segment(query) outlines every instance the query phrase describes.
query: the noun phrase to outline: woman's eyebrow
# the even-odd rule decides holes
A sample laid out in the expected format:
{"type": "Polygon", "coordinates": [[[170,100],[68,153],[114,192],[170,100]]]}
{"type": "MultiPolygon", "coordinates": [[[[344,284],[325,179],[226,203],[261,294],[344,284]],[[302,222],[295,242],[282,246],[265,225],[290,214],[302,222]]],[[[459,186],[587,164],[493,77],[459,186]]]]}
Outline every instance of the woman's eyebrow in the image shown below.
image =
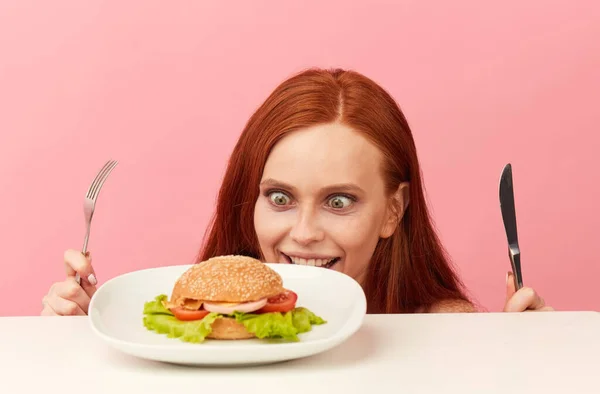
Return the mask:
{"type": "MultiPolygon", "coordinates": [[[[323,193],[346,192],[351,193],[364,193],[364,190],[357,185],[353,183],[342,183],[338,184],[327,185],[319,190],[323,193]]],[[[293,192],[293,193],[297,191],[295,187],[287,183],[270,178],[266,178],[259,184],[262,186],[266,186],[284,189],[293,192]]]]}
{"type": "Polygon", "coordinates": [[[267,186],[272,187],[289,190],[295,193],[296,189],[296,188],[284,182],[279,181],[272,178],[267,178],[262,181],[261,180],[260,186],[267,186]]]}

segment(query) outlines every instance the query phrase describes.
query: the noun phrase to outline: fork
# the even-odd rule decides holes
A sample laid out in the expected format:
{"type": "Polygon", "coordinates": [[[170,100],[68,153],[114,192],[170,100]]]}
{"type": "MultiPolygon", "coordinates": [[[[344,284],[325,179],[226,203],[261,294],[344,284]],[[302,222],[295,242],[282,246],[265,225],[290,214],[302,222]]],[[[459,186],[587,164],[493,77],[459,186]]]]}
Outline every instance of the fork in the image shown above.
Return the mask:
{"type": "MultiPolygon", "coordinates": [[[[108,176],[118,163],[118,161],[113,160],[109,160],[98,173],[89,187],[84,200],[84,214],[86,225],[86,232],[83,245],[82,252],[84,256],[87,254],[88,241],[89,239],[91,223],[97,200],[101,189],[108,176]]],[[[80,284],[81,280],[79,273],[76,273],[75,279],[78,284],[80,284]]]]}

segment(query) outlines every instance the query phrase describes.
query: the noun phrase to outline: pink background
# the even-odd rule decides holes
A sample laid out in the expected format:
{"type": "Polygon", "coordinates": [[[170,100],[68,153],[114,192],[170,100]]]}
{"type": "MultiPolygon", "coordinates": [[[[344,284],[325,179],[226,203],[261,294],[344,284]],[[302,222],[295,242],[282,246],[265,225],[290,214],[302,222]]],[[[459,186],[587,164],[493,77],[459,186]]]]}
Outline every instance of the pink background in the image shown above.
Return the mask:
{"type": "Polygon", "coordinates": [[[53,282],[63,278],[62,254],[65,248],[81,248],[83,237],[82,199],[99,166],[112,157],[121,161],[102,191],[89,242],[100,282],[131,270],[191,262],[198,248],[228,156],[247,118],[279,81],[308,66],[339,66],[355,69],[380,82],[398,100],[413,129],[419,149],[429,198],[442,237],[474,296],[491,311],[499,310],[504,302],[505,274],[509,267],[498,201],[498,177],[505,162],[513,162],[525,284],[535,287],[556,309],[600,310],[599,270],[600,246],[596,232],[600,211],[599,160],[600,86],[600,4],[596,1],[474,1],[365,1],[293,2],[269,1],[209,2],[119,1],[10,1],[0,2],[0,237],[3,255],[0,271],[0,315],[39,314],[41,298],[53,282]]]}

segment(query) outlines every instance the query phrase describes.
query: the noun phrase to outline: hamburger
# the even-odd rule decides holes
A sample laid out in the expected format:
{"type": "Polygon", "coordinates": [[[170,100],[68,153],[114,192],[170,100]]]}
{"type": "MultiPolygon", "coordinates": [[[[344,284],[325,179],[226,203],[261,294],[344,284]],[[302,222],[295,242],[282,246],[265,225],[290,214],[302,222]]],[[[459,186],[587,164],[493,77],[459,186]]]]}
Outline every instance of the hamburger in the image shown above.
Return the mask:
{"type": "Polygon", "coordinates": [[[256,338],[278,338],[293,341],[299,341],[298,334],[312,330],[312,326],[327,323],[323,319],[306,308],[295,306],[298,298],[296,293],[284,287],[282,277],[267,265],[256,259],[244,256],[230,255],[214,257],[194,265],[183,273],[174,284],[170,298],[165,294],[157,295],[154,300],[145,303],[144,310],[143,324],[149,330],[188,342],[199,343],[206,339],[225,340],[240,340],[256,338]]]}

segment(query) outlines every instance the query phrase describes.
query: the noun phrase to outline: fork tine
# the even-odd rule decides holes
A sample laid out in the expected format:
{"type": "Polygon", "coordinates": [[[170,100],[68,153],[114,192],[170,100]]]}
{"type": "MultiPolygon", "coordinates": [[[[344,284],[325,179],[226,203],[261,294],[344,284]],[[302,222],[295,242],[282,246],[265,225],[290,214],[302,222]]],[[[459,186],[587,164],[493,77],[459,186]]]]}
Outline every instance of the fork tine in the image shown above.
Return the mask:
{"type": "Polygon", "coordinates": [[[86,195],[86,198],[92,198],[99,184],[110,169],[114,164],[114,160],[109,160],[101,170],[100,170],[89,189],[86,195]]]}
{"type": "Polygon", "coordinates": [[[102,175],[98,180],[92,192],[91,199],[95,201],[104,183],[113,169],[115,168],[118,163],[117,161],[113,161],[106,169],[102,175]]]}
{"type": "Polygon", "coordinates": [[[86,194],[86,198],[91,198],[95,189],[96,188],[99,181],[112,163],[112,161],[108,161],[97,174],[92,183],[88,189],[86,194]]]}
{"type": "Polygon", "coordinates": [[[92,182],[88,188],[86,195],[87,199],[91,195],[92,191],[95,186],[97,182],[105,171],[108,166],[114,161],[112,160],[108,160],[101,169],[96,175],[92,182]]]}
{"type": "Polygon", "coordinates": [[[87,198],[91,198],[94,194],[94,192],[97,188],[99,183],[107,172],[109,171],[110,167],[114,165],[114,160],[110,160],[106,162],[106,163],[98,173],[94,179],[87,192],[86,196],[87,198]]]}

